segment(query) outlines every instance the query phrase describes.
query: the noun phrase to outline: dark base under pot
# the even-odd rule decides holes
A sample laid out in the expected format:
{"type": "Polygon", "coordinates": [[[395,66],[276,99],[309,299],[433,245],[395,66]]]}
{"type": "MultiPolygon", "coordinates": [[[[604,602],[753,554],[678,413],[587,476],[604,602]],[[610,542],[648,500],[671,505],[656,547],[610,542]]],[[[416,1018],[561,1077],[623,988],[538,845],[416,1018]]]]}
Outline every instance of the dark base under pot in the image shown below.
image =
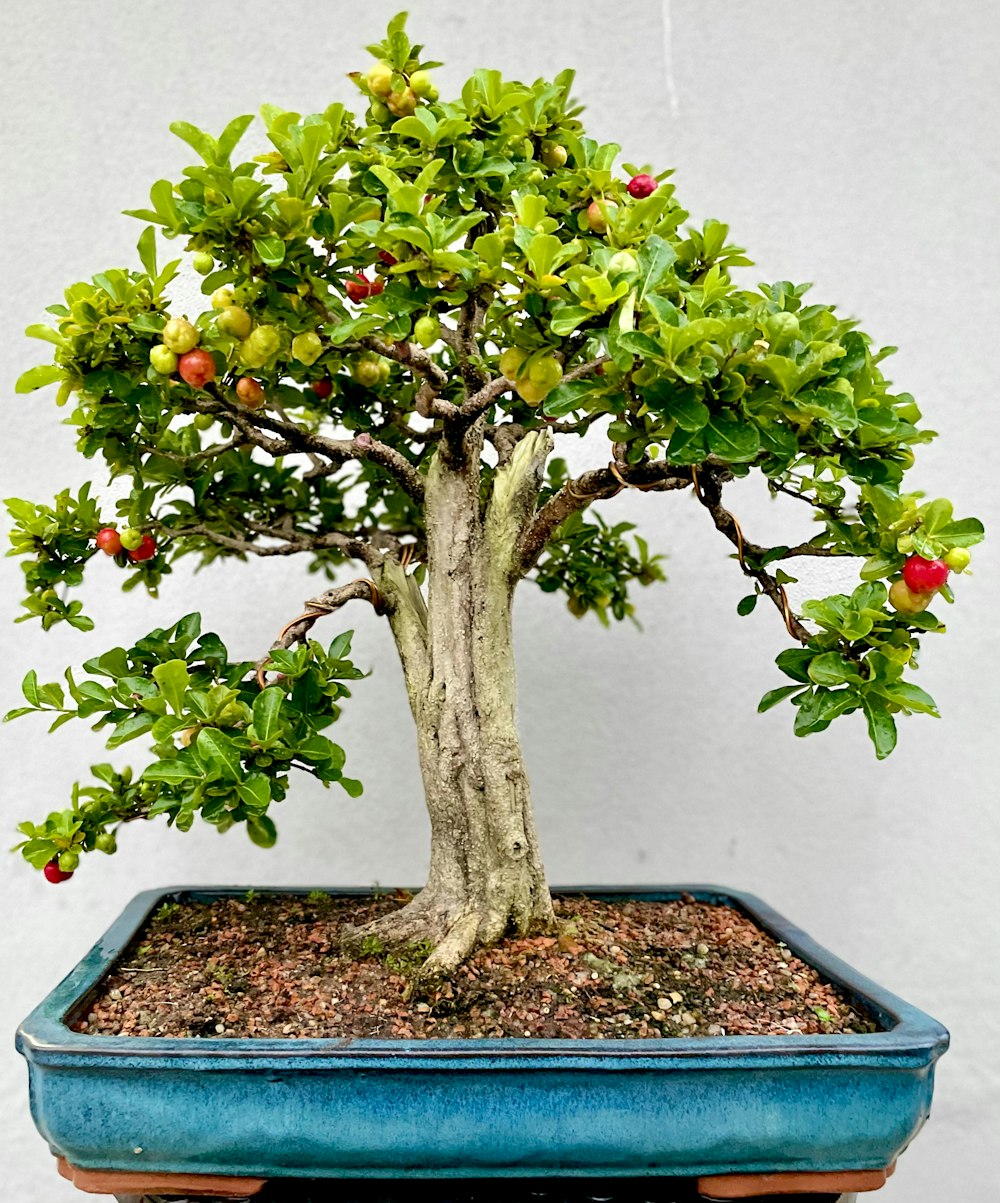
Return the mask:
{"type": "MultiPolygon", "coordinates": [[[[98,1036],[73,1032],[63,1021],[78,1011],[151,913],[164,902],[245,895],[246,887],[159,890],[140,894],[86,957],[24,1022],[16,1045],[28,1061],[33,1118],[69,1176],[82,1188],[107,1193],[247,1197],[276,1188],[279,1179],[450,1179],[655,1178],[693,1179],[705,1197],[737,1198],[810,1192],[828,1195],[876,1189],[929,1114],[935,1062],[947,1047],[948,1033],[934,1020],[858,974],[760,901],[742,893],[704,885],[635,889],[572,889],[560,893],[652,901],[675,899],[683,894],[736,907],[875,1015],[883,1031],[848,1035],[546,1040],[513,1038],[452,1040],[185,1039],[98,1036]]],[[[660,1183],[648,1200],[670,1199],[660,1183]]]]}

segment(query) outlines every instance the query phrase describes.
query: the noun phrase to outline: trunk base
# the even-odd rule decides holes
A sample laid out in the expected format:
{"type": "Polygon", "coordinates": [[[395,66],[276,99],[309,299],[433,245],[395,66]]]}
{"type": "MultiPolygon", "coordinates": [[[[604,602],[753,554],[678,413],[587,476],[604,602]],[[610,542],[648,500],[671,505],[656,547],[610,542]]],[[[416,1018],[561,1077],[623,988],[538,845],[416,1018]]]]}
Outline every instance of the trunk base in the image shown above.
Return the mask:
{"type": "Polygon", "coordinates": [[[495,900],[488,901],[446,892],[429,885],[398,910],[349,931],[341,941],[348,951],[361,952],[374,941],[387,948],[402,948],[420,945],[432,947],[416,978],[421,983],[440,978],[455,970],[476,948],[492,944],[507,934],[523,935],[532,932],[553,931],[556,925],[551,899],[546,888],[533,898],[529,908],[517,905],[517,896],[513,894],[505,907],[498,906],[495,900]]]}

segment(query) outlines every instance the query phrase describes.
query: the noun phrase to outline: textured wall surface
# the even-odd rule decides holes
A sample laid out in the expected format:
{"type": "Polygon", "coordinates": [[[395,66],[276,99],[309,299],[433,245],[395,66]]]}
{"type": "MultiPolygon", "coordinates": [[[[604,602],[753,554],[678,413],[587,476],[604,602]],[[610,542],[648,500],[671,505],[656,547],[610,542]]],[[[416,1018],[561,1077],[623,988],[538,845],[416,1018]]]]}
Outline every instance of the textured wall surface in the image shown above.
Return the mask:
{"type": "MultiPolygon", "coordinates": [[[[794,741],[787,712],[755,716],[757,697],[778,680],[771,660],[784,643],[780,621],[764,607],[742,621],[734,612],[744,588],[722,542],[687,495],[626,496],[604,510],[636,521],[655,548],[669,552],[669,585],[639,597],[644,632],[625,625],[607,633],[526,585],[517,605],[522,727],[551,880],[558,882],[722,881],[760,893],[845,957],[948,1024],[955,1042],[940,1071],[935,1116],[882,1196],[893,1203],[992,1199],[1000,1112],[1000,986],[993,905],[1000,882],[996,763],[998,638],[992,606],[999,586],[995,550],[981,550],[944,642],[927,641],[922,683],[938,698],[945,719],[905,721],[895,757],[876,765],[858,718],[805,742],[794,741]]],[[[892,363],[895,381],[918,396],[941,441],[920,453],[916,483],[999,526],[996,469],[984,453],[1000,445],[995,363],[1000,317],[1000,149],[1000,17],[980,0],[738,4],[704,0],[609,5],[454,1],[416,5],[412,26],[444,61],[442,92],[480,63],[529,79],[573,63],[595,136],[622,141],[627,159],[676,165],[680,196],[695,218],[721,217],[757,260],[757,279],[805,279],[901,352],[892,363]]],[[[121,0],[35,0],[7,12],[2,66],[2,492],[44,500],[89,476],[48,396],[15,398],[13,380],[45,350],[20,335],[69,282],[132,257],[139,226],[118,211],[142,205],[154,178],[176,178],[189,153],[165,128],[176,117],[213,129],[268,100],[309,113],[353,92],[343,74],[367,62],[360,50],[393,11],[386,3],[129,4],[121,0]]],[[[140,888],[182,882],[330,883],[417,882],[426,862],[427,832],[418,795],[413,734],[388,634],[365,606],[357,609],[357,660],[375,673],[359,685],[338,731],[367,790],[360,802],[303,787],[278,816],[282,839],[268,854],[236,832],[129,830],[118,857],[86,868],[57,891],[11,858],[0,859],[4,954],[1,1159],[6,1197],[28,1203],[72,1200],[27,1116],[24,1067],[11,1051],[12,1028],[140,888]]],[[[3,709],[17,704],[16,684],[31,665],[51,680],[65,666],[197,607],[240,655],[255,656],[312,588],[302,565],[273,561],[169,577],[159,604],[117,592],[111,564],[98,564],[88,591],[94,634],[9,626],[18,609],[19,569],[8,559],[2,565],[3,709]]],[[[76,774],[104,756],[96,735],[67,727],[51,738],[30,718],[2,730],[2,831],[62,803],[76,774]]],[[[752,537],[808,535],[807,512],[771,506],[756,488],[740,485],[733,497],[752,537]]],[[[571,447],[577,467],[604,462],[605,447],[571,447]]]]}

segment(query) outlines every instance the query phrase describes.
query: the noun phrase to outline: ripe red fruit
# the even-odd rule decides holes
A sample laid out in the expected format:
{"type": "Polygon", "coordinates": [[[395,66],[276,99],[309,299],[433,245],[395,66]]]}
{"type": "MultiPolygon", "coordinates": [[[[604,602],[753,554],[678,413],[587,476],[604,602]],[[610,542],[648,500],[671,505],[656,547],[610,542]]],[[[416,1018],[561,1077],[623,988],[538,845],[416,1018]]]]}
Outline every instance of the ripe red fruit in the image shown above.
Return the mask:
{"type": "Polygon", "coordinates": [[[70,879],[73,875],[73,871],[64,871],[58,867],[58,859],[53,859],[44,866],[43,873],[47,881],[54,884],[60,883],[70,879]]]}
{"type": "Polygon", "coordinates": [[[178,363],[178,373],[185,382],[195,388],[202,388],[215,378],[216,371],[214,361],[210,353],[201,349],[190,351],[180,356],[178,363]]]}
{"type": "Polygon", "coordinates": [[[111,556],[120,554],[123,549],[119,533],[115,528],[106,527],[99,530],[95,538],[95,543],[100,550],[111,556]]]}
{"type": "Polygon", "coordinates": [[[236,383],[236,394],[241,403],[248,408],[255,409],[260,408],[265,402],[265,391],[259,382],[250,376],[241,376],[236,383]]]}
{"type": "Polygon", "coordinates": [[[375,296],[379,295],[384,291],[385,283],[381,278],[377,278],[370,283],[370,295],[375,296]]]}
{"type": "Polygon", "coordinates": [[[642,173],[632,177],[627,186],[627,190],[631,196],[637,199],[642,199],[652,194],[657,189],[657,182],[650,174],[642,173]]]}
{"type": "Polygon", "coordinates": [[[311,388],[315,395],[321,399],[327,399],[332,395],[333,389],[333,382],[329,379],[321,379],[311,382],[311,388]]]}
{"type": "Polygon", "coordinates": [[[148,534],[143,534],[141,544],[136,548],[127,552],[129,560],[136,562],[142,562],[150,559],[156,554],[156,544],[153,538],[148,534]]]}
{"type": "Polygon", "coordinates": [[[346,292],[349,299],[356,303],[366,299],[372,294],[372,282],[360,272],[347,281],[346,286],[346,292]]]}
{"type": "Polygon", "coordinates": [[[905,561],[902,572],[905,583],[913,593],[927,593],[936,591],[946,583],[950,570],[947,564],[942,559],[928,560],[918,555],[913,555],[905,561]]]}
{"type": "Polygon", "coordinates": [[[378,257],[381,262],[387,266],[392,266],[398,263],[398,259],[389,252],[385,250],[380,250],[378,253],[378,257]]]}

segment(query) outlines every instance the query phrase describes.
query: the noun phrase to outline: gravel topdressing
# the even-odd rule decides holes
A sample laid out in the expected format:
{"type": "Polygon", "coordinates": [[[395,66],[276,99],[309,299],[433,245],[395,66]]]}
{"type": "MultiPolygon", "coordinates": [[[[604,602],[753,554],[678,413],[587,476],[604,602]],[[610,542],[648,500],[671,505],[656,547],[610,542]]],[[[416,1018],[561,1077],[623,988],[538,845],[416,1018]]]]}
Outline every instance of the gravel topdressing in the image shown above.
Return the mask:
{"type": "Polygon", "coordinates": [[[404,997],[426,950],[415,948],[393,953],[374,947],[362,958],[342,953],[339,935],[346,924],[359,925],[402,904],[400,897],[340,897],[321,894],[251,896],[162,906],[100,985],[98,995],[69,1022],[73,1030],[92,1034],[179,1037],[443,1038],[482,1037],[595,1038],[857,1033],[880,1030],[876,1020],[736,909],[693,900],[612,902],[576,896],[555,899],[559,930],[549,935],[512,939],[474,954],[451,978],[430,992],[404,997]]]}

